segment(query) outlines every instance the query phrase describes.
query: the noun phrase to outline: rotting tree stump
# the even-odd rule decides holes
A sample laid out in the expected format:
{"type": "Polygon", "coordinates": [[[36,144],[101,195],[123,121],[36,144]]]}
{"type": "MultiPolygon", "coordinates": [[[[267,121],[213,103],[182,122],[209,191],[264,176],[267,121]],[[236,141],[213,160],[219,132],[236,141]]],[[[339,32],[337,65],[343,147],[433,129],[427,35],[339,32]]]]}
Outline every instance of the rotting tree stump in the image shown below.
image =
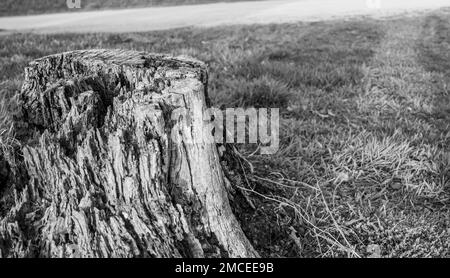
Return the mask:
{"type": "MultiPolygon", "coordinates": [[[[200,142],[202,134],[196,131],[206,128],[206,123],[172,115],[174,109],[183,108],[192,111],[208,107],[207,84],[207,71],[204,63],[188,58],[154,55],[132,51],[90,50],[64,53],[42,58],[31,63],[26,69],[25,82],[19,97],[21,123],[29,132],[21,141],[18,162],[9,162],[1,178],[8,188],[4,193],[0,218],[0,255],[4,257],[257,257],[258,255],[244,234],[230,206],[230,180],[224,173],[224,156],[215,143],[189,144],[184,142],[200,142]],[[172,134],[183,140],[173,140],[172,134]]],[[[231,148],[221,146],[229,157],[235,157],[231,148]]]]}

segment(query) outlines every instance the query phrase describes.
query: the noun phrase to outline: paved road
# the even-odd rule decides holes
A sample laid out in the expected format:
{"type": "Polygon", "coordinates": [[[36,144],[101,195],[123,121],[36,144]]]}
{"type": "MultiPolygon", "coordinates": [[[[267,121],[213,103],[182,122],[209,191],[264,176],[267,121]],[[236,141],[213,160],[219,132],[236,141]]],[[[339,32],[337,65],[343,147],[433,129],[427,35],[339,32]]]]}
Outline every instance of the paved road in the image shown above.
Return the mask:
{"type": "Polygon", "coordinates": [[[359,15],[369,15],[379,17],[418,10],[429,9],[436,9],[442,7],[450,7],[450,0],[272,0],[266,1],[228,3],[167,7],[157,7],[133,9],[54,14],[30,16],[0,17],[0,29],[11,31],[47,33],[72,32],[132,32],[158,30],[191,26],[211,26],[237,24],[270,23],[323,20],[359,15]]]}

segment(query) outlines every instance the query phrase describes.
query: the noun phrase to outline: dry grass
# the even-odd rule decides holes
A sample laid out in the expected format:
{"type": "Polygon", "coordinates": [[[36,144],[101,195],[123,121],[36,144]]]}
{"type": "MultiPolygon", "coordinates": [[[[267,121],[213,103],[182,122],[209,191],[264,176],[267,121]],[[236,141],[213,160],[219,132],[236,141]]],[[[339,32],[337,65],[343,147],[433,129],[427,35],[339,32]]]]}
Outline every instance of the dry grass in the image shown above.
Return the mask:
{"type": "Polygon", "coordinates": [[[255,170],[247,173],[248,182],[240,186],[256,207],[239,216],[245,231],[263,256],[338,257],[384,256],[388,257],[449,256],[450,232],[447,227],[450,223],[450,133],[449,64],[450,18],[448,12],[442,11],[431,16],[380,21],[371,20],[359,21],[231,27],[204,29],[184,29],[160,32],[124,34],[48,35],[18,34],[0,37],[0,73],[3,91],[8,98],[16,93],[22,79],[22,68],[32,59],[53,53],[75,49],[98,48],[120,48],[190,55],[207,62],[210,67],[210,95],[214,104],[223,107],[281,107],[281,150],[273,156],[255,155],[255,145],[240,146],[241,151],[255,170]]]}

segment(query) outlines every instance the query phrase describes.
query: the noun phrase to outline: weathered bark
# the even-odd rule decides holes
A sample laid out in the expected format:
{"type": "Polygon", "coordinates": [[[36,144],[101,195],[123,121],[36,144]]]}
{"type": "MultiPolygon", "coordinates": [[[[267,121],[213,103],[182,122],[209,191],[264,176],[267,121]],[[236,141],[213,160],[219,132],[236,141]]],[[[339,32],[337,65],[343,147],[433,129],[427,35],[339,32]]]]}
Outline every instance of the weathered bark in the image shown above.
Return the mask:
{"type": "Polygon", "coordinates": [[[207,72],[203,63],[191,59],[126,51],[93,50],[71,52],[47,57],[34,61],[26,70],[25,84],[20,95],[21,116],[31,135],[24,139],[20,166],[10,168],[3,178],[9,186],[8,201],[4,201],[0,221],[0,255],[7,257],[251,257],[258,256],[244,234],[231,209],[227,195],[228,180],[224,174],[221,158],[216,144],[201,143],[189,144],[185,142],[199,142],[208,123],[180,115],[174,118],[173,111],[179,107],[191,112],[207,108],[207,72]],[[172,134],[184,140],[173,140],[172,134]]]}

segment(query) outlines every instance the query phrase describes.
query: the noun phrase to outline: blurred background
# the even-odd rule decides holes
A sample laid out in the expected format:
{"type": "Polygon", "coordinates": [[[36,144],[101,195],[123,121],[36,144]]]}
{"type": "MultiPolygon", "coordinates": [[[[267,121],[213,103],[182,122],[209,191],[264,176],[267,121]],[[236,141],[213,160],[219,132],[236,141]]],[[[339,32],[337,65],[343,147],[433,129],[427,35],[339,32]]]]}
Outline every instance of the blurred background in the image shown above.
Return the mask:
{"type": "MultiPolygon", "coordinates": [[[[144,7],[165,6],[182,5],[201,4],[219,2],[232,2],[243,1],[241,0],[78,0],[81,4],[81,10],[91,10],[112,9],[123,8],[144,7]]],[[[37,14],[57,12],[68,12],[72,10],[68,8],[66,0],[1,0],[2,3],[0,7],[0,16],[22,15],[31,14],[37,14]]],[[[257,1],[255,0],[245,0],[248,1],[257,1]]]]}

